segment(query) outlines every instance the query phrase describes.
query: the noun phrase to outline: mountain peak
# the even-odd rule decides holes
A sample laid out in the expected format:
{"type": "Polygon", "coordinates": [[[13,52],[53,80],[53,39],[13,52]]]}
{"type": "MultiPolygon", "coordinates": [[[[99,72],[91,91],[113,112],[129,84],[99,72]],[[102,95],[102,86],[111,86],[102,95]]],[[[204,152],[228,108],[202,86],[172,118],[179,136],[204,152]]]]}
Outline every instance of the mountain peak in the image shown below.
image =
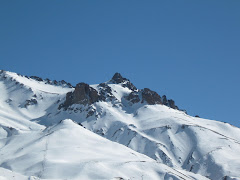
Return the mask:
{"type": "Polygon", "coordinates": [[[119,73],[117,71],[109,82],[112,83],[116,84],[120,84],[124,87],[126,87],[130,89],[131,90],[136,91],[137,89],[127,78],[121,77],[123,76],[119,73]]]}
{"type": "Polygon", "coordinates": [[[127,80],[126,78],[123,78],[121,74],[117,72],[116,72],[113,76],[111,80],[118,84],[123,82],[127,80]]]}

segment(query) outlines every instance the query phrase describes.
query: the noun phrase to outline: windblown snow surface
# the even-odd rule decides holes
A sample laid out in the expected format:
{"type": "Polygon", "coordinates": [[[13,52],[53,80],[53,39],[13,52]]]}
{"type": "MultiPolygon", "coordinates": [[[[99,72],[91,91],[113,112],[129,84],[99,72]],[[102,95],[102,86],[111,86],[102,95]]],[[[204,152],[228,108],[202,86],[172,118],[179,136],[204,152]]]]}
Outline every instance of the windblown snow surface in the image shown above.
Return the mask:
{"type": "MultiPolygon", "coordinates": [[[[54,85],[5,71],[0,71],[0,180],[13,179],[19,180],[26,179],[124,179],[155,179],[174,180],[178,179],[201,180],[207,179],[218,180],[240,180],[240,129],[231,125],[216,121],[192,117],[181,111],[170,108],[164,105],[149,105],[145,103],[131,103],[124,98],[133,91],[121,84],[115,84],[110,81],[105,83],[110,87],[114,98],[96,102],[90,105],[75,104],[65,110],[58,107],[66,100],[66,94],[75,90],[60,84],[54,85]]],[[[99,84],[90,86],[100,92],[99,84]]]]}

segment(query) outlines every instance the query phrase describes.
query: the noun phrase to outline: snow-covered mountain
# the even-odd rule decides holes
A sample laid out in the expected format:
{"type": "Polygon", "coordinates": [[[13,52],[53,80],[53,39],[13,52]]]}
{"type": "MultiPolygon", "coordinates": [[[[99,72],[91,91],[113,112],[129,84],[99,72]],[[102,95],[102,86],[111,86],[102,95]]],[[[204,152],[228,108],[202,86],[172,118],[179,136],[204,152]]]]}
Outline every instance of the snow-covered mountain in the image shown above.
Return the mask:
{"type": "Polygon", "coordinates": [[[11,179],[35,179],[39,178],[46,179],[146,179],[210,179],[217,180],[240,179],[240,129],[229,124],[190,116],[183,110],[176,106],[174,101],[147,88],[141,90],[136,88],[129,80],[116,73],[111,80],[101,84],[89,85],[85,83],[79,83],[75,87],[64,81],[58,81],[44,80],[38,77],[28,77],[5,71],[0,71],[0,178],[11,179]]]}

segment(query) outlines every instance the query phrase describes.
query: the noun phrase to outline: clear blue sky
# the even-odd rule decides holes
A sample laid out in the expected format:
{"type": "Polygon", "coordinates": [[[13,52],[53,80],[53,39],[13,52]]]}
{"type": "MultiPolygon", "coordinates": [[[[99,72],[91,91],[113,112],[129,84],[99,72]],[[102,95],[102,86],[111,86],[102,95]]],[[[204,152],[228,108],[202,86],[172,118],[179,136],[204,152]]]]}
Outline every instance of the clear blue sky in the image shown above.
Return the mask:
{"type": "Polygon", "coordinates": [[[0,5],[0,69],[16,72],[25,75],[36,75],[41,77],[59,80],[63,79],[73,84],[80,82],[86,82],[91,84],[103,82],[111,78],[115,72],[119,72],[124,76],[128,78],[139,88],[147,87],[156,91],[161,95],[165,94],[176,101],[176,104],[185,109],[192,115],[197,114],[201,117],[228,122],[240,128],[240,110],[239,106],[240,94],[240,0],[195,0],[172,1],[152,0],[93,0],[89,1],[81,0],[43,0],[39,1],[27,0],[1,0],[0,5]]]}

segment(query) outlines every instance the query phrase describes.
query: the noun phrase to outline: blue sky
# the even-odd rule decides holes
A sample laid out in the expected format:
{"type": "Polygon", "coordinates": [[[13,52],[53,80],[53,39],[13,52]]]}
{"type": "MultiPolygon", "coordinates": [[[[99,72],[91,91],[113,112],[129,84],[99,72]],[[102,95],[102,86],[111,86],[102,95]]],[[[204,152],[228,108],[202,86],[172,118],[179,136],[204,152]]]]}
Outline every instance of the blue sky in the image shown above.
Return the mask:
{"type": "Polygon", "coordinates": [[[59,80],[63,79],[73,84],[80,82],[86,82],[92,84],[107,81],[115,72],[119,72],[130,80],[139,88],[147,87],[156,91],[161,95],[165,94],[176,101],[176,104],[185,109],[192,115],[197,114],[201,117],[228,122],[240,128],[239,102],[240,98],[240,19],[240,0],[218,0],[203,0],[199,1],[185,0],[181,1],[177,0],[170,1],[154,0],[149,1],[135,0],[93,0],[89,1],[65,0],[43,0],[39,1],[25,0],[13,0],[11,1],[0,1],[0,69],[11,71],[26,75],[36,75],[41,77],[59,80]]]}

